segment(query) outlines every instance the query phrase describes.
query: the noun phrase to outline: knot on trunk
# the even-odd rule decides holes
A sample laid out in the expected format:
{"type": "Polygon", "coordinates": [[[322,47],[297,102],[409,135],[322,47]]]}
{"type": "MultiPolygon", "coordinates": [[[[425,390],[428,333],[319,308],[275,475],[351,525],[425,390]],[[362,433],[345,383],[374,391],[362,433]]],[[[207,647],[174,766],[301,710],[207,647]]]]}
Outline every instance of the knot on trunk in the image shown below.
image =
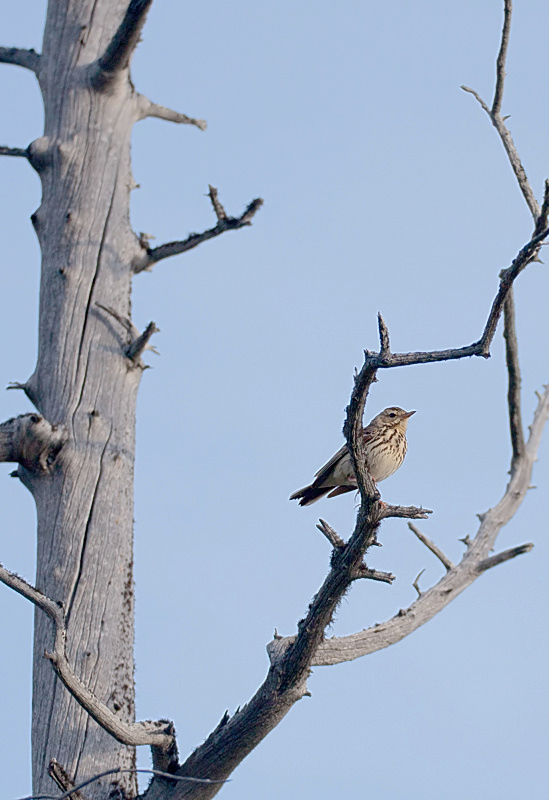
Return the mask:
{"type": "Polygon", "coordinates": [[[32,472],[49,472],[66,439],[66,434],[63,428],[53,425],[37,413],[29,413],[8,420],[0,425],[0,461],[7,462],[17,462],[32,472]]]}

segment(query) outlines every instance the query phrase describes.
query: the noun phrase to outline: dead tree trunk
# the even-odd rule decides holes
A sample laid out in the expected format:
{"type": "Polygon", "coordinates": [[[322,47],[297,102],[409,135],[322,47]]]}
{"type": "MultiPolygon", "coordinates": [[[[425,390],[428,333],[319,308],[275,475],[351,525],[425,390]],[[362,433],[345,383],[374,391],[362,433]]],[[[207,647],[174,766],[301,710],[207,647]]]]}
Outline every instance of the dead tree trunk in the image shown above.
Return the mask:
{"type": "MultiPolygon", "coordinates": [[[[19,460],[18,474],[36,501],[38,534],[36,587],[64,608],[68,659],[76,675],[117,718],[130,724],[134,719],[133,644],[134,640],[133,533],[133,496],[136,398],[143,367],[140,356],[155,328],[152,323],[141,337],[131,323],[131,275],[159,259],[193,246],[226,230],[248,224],[255,209],[247,209],[248,218],[229,219],[211,191],[223,214],[214,229],[184,242],[173,242],[164,253],[152,250],[132,232],[129,220],[129,196],[134,185],[130,159],[130,140],[134,122],[151,115],[204,128],[205,124],[154,104],[135,91],[129,76],[129,63],[152,0],[110,1],[49,0],[42,53],[2,48],[1,58],[36,72],[45,106],[45,134],[26,149],[5,154],[25,156],[41,178],[42,202],[32,218],[42,253],[38,358],[35,371],[23,388],[41,416],[24,417],[5,460],[19,460]]],[[[53,650],[51,621],[37,608],[35,623],[32,733],[33,791],[51,794],[54,785],[48,771],[54,757],[73,781],[117,767],[135,767],[135,748],[114,740],[62,686],[43,652],[53,650]]],[[[136,774],[122,774],[96,782],[88,790],[88,797],[136,796],[136,774]]]]}

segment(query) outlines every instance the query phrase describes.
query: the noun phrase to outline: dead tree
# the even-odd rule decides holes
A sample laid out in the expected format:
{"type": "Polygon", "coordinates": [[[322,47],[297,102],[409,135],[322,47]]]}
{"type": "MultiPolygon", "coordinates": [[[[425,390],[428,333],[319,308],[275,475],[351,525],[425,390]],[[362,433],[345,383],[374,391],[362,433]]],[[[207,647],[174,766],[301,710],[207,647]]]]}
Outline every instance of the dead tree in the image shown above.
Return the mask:
{"type": "Polygon", "coordinates": [[[186,251],[223,232],[249,225],[262,200],[253,200],[239,217],[228,216],[212,186],[209,193],[217,222],[210,230],[154,248],[129,226],[129,196],[133,183],[130,160],[130,134],[135,121],[151,116],[204,129],[206,123],[157,105],[136,92],[130,79],[130,61],[152,0],[132,0],[125,9],[103,0],[86,7],[74,1],[49,0],[42,53],[0,47],[0,60],[35,72],[45,101],[45,134],[25,148],[2,147],[1,153],[26,159],[41,177],[42,201],[32,219],[42,252],[38,357],[35,371],[21,388],[37,410],[0,425],[0,460],[18,463],[16,474],[35,498],[38,521],[38,563],[35,587],[1,566],[0,579],[36,605],[32,730],[34,794],[52,796],[55,783],[65,796],[137,798],[135,746],[148,745],[152,750],[153,778],[143,797],[149,800],[214,797],[233,770],[306,693],[310,667],[347,661],[394,644],[431,618],[488,569],[532,549],[530,542],[490,556],[500,528],[512,517],[525,496],[549,406],[549,388],[541,394],[527,441],[524,436],[520,402],[520,375],[512,293],[514,281],[537,256],[549,233],[549,182],[540,208],[530,187],[501,112],[512,3],[507,0],[494,97],[491,108],[472,90],[500,135],[533,218],[533,234],[502,273],[483,333],[470,345],[441,351],[392,353],[387,325],[379,315],[379,351],[366,351],[364,365],[357,374],[344,429],[358,481],[360,503],[354,533],[345,541],[322,519],[318,527],[333,545],[331,568],[292,637],[276,636],[267,647],[271,664],[265,681],[246,706],[222,720],[209,737],[180,765],[172,722],[134,721],[132,536],[135,405],[143,364],[140,357],[157,329],[152,321],[141,334],[131,322],[130,292],[133,275],[172,255],[186,251]],[[422,508],[385,505],[364,466],[360,433],[369,387],[385,369],[471,357],[487,358],[502,316],[509,381],[508,400],[512,453],[509,483],[499,504],[484,515],[460,562],[455,564],[410,521],[409,527],[445,567],[446,575],[427,591],[418,590],[418,599],[387,622],[351,636],[326,639],[325,633],[343,596],[359,578],[391,583],[393,575],[368,568],[364,558],[384,518],[424,519],[430,512],[422,508]]]}

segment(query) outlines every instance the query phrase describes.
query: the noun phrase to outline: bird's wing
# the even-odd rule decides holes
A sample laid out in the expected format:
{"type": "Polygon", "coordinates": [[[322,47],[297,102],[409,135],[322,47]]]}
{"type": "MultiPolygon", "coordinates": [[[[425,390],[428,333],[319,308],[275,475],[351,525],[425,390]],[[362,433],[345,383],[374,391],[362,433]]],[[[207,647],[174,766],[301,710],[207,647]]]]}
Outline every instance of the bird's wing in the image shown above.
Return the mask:
{"type": "Polygon", "coordinates": [[[331,473],[335,466],[348,452],[347,446],[343,445],[326,464],[319,469],[315,475],[314,485],[320,485],[331,473]]]}

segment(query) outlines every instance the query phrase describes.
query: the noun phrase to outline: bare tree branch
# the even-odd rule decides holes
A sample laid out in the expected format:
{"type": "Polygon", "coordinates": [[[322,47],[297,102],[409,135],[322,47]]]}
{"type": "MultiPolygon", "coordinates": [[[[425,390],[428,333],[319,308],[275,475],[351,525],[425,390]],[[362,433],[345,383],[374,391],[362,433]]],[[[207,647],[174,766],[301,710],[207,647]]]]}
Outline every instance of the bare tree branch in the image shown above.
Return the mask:
{"type": "Polygon", "coordinates": [[[164,106],[154,103],[145,96],[140,94],[138,97],[138,101],[140,112],[140,119],[152,118],[156,118],[180,124],[188,124],[196,127],[203,131],[207,129],[207,122],[202,119],[193,118],[164,106]]]}
{"type": "Polygon", "coordinates": [[[152,4],[152,0],[131,0],[121,23],[104,53],[98,60],[92,80],[98,88],[105,85],[116,75],[128,67],[133,53],[139,41],[141,32],[149,9],[152,4]]]}
{"type": "MultiPolygon", "coordinates": [[[[354,659],[377,651],[398,642],[431,619],[472,583],[488,568],[531,549],[529,545],[513,548],[505,558],[501,559],[502,554],[490,558],[489,554],[501,529],[513,516],[522,502],[528,489],[544,426],[549,414],[549,384],[539,399],[522,459],[518,463],[500,502],[481,516],[479,529],[459,563],[436,584],[425,592],[408,608],[387,621],[368,630],[342,637],[335,637],[321,642],[311,666],[326,666],[354,659]],[[487,561],[488,565],[481,569],[480,565],[487,561]]],[[[278,646],[283,647],[291,638],[278,640],[278,646]]]]}
{"type": "Polygon", "coordinates": [[[35,73],[38,72],[40,60],[40,55],[33,49],[23,49],[14,47],[10,48],[4,47],[0,47],[0,63],[14,64],[30,70],[35,73]]]}
{"type": "Polygon", "coordinates": [[[433,512],[431,510],[413,506],[397,506],[384,503],[381,512],[382,519],[389,518],[425,519],[433,512]]]}
{"type": "Polygon", "coordinates": [[[361,371],[355,380],[362,382],[368,380],[373,383],[374,378],[368,378],[370,371],[380,369],[424,363],[432,363],[442,361],[458,359],[470,356],[490,357],[490,347],[493,340],[506,298],[514,281],[529,263],[536,259],[542,244],[549,234],[549,228],[545,227],[539,234],[534,235],[520,251],[509,267],[501,271],[499,287],[482,334],[479,340],[468,346],[437,351],[423,351],[407,353],[390,353],[383,357],[379,354],[371,351],[365,351],[365,363],[361,371]]]}
{"type": "Polygon", "coordinates": [[[506,63],[506,58],[509,41],[512,10],[512,4],[511,0],[504,0],[504,20],[500,48],[497,58],[496,67],[496,83],[491,113],[493,115],[500,114],[503,96],[504,82],[506,75],[505,69],[506,63]]]}
{"type": "Polygon", "coordinates": [[[234,230],[251,225],[252,218],[263,204],[263,200],[259,198],[254,199],[247,207],[240,217],[233,217],[227,216],[217,197],[217,190],[210,186],[209,196],[211,200],[218,219],[217,223],[214,227],[199,234],[195,233],[190,234],[185,240],[170,242],[155,248],[144,248],[142,256],[134,261],[134,272],[138,273],[144,270],[149,269],[156,263],[164,259],[193,249],[203,242],[216,237],[228,230],[234,230]],[[224,217],[218,215],[219,208],[223,209],[224,217]]]}
{"type": "Polygon", "coordinates": [[[65,616],[62,606],[49,598],[22,578],[9,571],[0,564],[0,581],[30,601],[44,612],[52,621],[55,635],[53,652],[44,655],[50,661],[54,670],[67,689],[76,700],[99,725],[121,743],[132,746],[147,745],[165,750],[171,749],[173,737],[166,733],[166,728],[172,723],[150,722],[127,723],[120,719],[85,686],[75,674],[67,659],[66,650],[66,636],[65,616]]]}
{"type": "Polygon", "coordinates": [[[152,320],[143,332],[137,338],[132,341],[126,350],[126,354],[128,358],[136,363],[139,362],[140,357],[147,348],[150,348],[149,341],[152,336],[160,330],[152,320]]]}
{"type": "Polygon", "coordinates": [[[508,375],[508,410],[512,451],[511,471],[513,471],[518,460],[522,457],[525,445],[521,411],[521,380],[518,353],[518,342],[516,333],[514,296],[512,287],[504,303],[504,332],[506,360],[508,375]]]}
{"type": "Polygon", "coordinates": [[[530,552],[534,547],[534,543],[527,543],[522,545],[511,548],[493,556],[487,558],[480,562],[477,567],[480,573],[514,558],[520,555],[530,552]]]}
{"type": "Polygon", "coordinates": [[[29,155],[27,149],[19,148],[13,148],[6,146],[0,146],[0,155],[18,157],[22,157],[28,159],[29,155]]]}
{"type": "Polygon", "coordinates": [[[368,568],[366,564],[362,564],[352,573],[353,579],[369,579],[390,584],[397,578],[391,573],[390,573],[368,568]]]}
{"type": "Polygon", "coordinates": [[[408,527],[417,537],[442,563],[447,571],[449,571],[454,568],[453,562],[426,536],[412,523],[408,522],[408,527]]]}
{"type": "Polygon", "coordinates": [[[499,135],[522,193],[534,220],[538,219],[540,212],[539,206],[529,182],[510,132],[505,123],[500,113],[502,104],[507,50],[509,41],[512,10],[512,0],[504,0],[504,21],[500,46],[496,64],[496,84],[492,108],[490,109],[477,92],[468,86],[461,86],[462,90],[473,95],[490,118],[499,135]]]}

